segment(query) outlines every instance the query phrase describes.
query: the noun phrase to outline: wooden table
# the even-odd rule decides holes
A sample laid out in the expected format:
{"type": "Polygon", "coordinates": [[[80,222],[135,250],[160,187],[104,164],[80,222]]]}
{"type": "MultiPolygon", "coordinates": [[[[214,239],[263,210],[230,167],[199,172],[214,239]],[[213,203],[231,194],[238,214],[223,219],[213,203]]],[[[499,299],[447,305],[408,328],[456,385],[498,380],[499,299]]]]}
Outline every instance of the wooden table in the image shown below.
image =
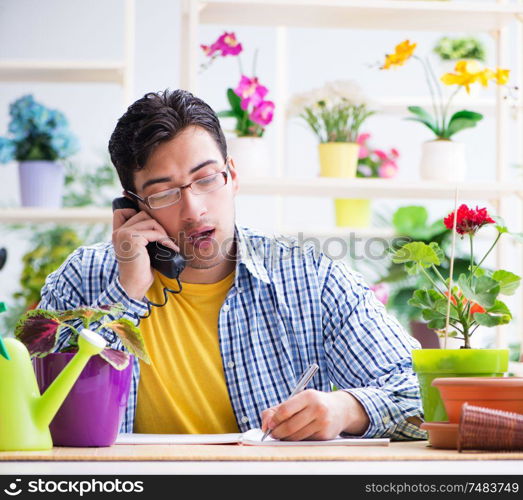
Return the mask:
{"type": "Polygon", "coordinates": [[[57,447],[48,451],[20,452],[0,452],[0,474],[33,474],[37,475],[58,474],[296,474],[523,474],[523,452],[498,453],[488,452],[469,452],[459,453],[453,450],[440,450],[431,448],[426,440],[406,442],[393,442],[387,447],[319,447],[265,447],[230,445],[117,445],[106,448],[73,448],[57,447]]]}

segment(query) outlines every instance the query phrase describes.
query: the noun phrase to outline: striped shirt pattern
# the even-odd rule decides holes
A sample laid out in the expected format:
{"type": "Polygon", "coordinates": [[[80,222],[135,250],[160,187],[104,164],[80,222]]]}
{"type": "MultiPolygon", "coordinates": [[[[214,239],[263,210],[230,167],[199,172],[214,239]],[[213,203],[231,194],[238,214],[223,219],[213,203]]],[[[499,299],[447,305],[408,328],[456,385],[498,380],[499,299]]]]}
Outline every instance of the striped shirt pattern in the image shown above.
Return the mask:
{"type": "MultiPolygon", "coordinates": [[[[296,239],[284,236],[271,237],[249,228],[234,225],[237,248],[234,284],[229,291],[219,313],[218,334],[225,378],[234,412],[241,432],[261,426],[261,412],[286,400],[300,376],[311,363],[317,363],[320,368],[307,387],[322,391],[332,391],[332,386],[350,393],[363,405],[371,422],[362,437],[389,437],[393,439],[426,439],[426,433],[405,420],[410,417],[423,417],[418,382],[412,370],[411,350],[420,346],[377,299],[360,274],[350,269],[344,261],[331,258],[311,244],[299,244],[296,239]]],[[[60,268],[48,276],[42,291],[41,308],[63,310],[87,305],[92,307],[120,303],[125,307],[124,317],[136,322],[137,316],[147,313],[147,302],[129,298],[119,281],[117,263],[111,242],[80,247],[70,255],[60,268]]],[[[129,401],[119,432],[133,432],[140,371],[139,361],[135,359],[129,401]]],[[[101,328],[99,332],[117,349],[125,349],[109,330],[101,328]]],[[[71,330],[62,329],[55,351],[66,345],[71,330]]],[[[72,321],[73,326],[81,326],[79,321],[72,321]]],[[[108,315],[103,321],[115,318],[108,315]]]]}

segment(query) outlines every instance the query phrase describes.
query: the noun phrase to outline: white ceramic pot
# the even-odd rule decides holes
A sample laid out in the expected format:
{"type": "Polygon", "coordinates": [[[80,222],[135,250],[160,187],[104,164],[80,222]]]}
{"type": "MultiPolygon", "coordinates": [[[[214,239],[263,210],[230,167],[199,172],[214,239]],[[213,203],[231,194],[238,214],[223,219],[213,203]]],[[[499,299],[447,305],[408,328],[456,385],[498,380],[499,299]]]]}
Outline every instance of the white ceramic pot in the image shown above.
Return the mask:
{"type": "Polygon", "coordinates": [[[466,167],[465,144],[448,140],[435,140],[423,143],[422,148],[422,155],[420,169],[420,175],[423,180],[451,182],[464,182],[466,173],[466,167]]]}
{"type": "Polygon", "coordinates": [[[63,165],[57,162],[40,160],[42,161],[23,161],[19,163],[19,180],[21,201],[21,205],[25,207],[41,207],[58,208],[62,206],[62,199],[64,180],[64,172],[63,165]]]}
{"type": "Polygon", "coordinates": [[[237,171],[241,176],[252,177],[269,176],[272,170],[272,166],[268,149],[267,141],[262,137],[235,137],[227,137],[227,142],[228,154],[233,160],[237,171]]]}

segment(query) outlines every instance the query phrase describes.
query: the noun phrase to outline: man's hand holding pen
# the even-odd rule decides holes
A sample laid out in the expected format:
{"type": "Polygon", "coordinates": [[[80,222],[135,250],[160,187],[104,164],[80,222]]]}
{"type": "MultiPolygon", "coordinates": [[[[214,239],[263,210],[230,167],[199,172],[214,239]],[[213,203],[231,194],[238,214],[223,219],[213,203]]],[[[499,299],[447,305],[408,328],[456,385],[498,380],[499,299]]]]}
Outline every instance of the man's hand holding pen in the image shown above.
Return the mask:
{"type": "Polygon", "coordinates": [[[265,433],[270,428],[272,437],[282,440],[326,440],[336,438],[340,433],[345,432],[355,435],[362,435],[369,426],[369,418],[364,408],[358,400],[349,393],[341,390],[330,392],[324,392],[311,389],[300,392],[277,406],[269,408],[262,412],[262,429],[265,433]]]}

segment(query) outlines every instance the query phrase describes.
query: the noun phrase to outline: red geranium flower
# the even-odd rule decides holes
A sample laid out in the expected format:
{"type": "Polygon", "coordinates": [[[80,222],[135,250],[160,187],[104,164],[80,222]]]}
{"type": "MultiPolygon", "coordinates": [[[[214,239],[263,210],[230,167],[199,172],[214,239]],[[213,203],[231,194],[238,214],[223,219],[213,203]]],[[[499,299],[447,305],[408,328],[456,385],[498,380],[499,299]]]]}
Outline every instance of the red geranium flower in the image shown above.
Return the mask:
{"type": "MultiPolygon", "coordinates": [[[[463,204],[458,208],[457,215],[456,230],[460,235],[469,234],[475,234],[484,224],[496,223],[488,214],[486,208],[481,208],[472,209],[463,204]]],[[[454,222],[454,212],[451,212],[444,220],[444,225],[452,231],[454,222]]]]}

